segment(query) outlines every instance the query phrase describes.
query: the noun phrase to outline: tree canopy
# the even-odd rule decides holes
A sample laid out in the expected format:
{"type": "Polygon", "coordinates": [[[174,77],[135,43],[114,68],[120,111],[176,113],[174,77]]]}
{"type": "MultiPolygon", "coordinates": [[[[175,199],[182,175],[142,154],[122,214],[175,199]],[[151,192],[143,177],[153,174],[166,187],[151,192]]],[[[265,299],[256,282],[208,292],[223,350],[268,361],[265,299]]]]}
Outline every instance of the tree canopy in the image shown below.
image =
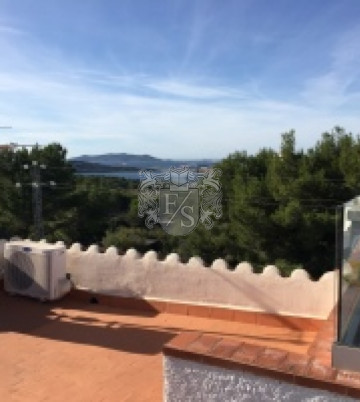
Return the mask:
{"type": "Polygon", "coordinates": [[[177,252],[184,261],[193,256],[199,256],[208,264],[218,258],[223,258],[233,267],[239,262],[247,260],[259,269],[268,264],[276,264],[285,275],[297,267],[303,267],[315,278],[334,267],[334,260],[336,207],[360,194],[360,138],[336,126],[331,132],[324,133],[314,146],[306,150],[297,149],[295,131],[283,133],[280,150],[263,148],[251,156],[244,151],[235,152],[216,165],[222,170],[221,182],[223,194],[222,204],[223,216],[210,231],[199,225],[189,236],[177,237],[168,235],[159,227],[150,231],[137,215],[137,183],[123,179],[99,177],[87,177],[76,175],[71,165],[66,158],[66,150],[59,144],[50,144],[46,147],[29,150],[2,150],[0,156],[0,237],[7,238],[16,235],[23,237],[32,237],[34,233],[32,213],[30,175],[21,167],[36,160],[46,165],[46,169],[42,172],[43,192],[43,211],[45,235],[49,241],[62,240],[68,243],[79,242],[86,246],[95,242],[103,246],[116,245],[122,252],[131,247],[136,247],[141,253],[154,248],[162,257],[171,252],[177,252]],[[55,187],[47,185],[51,180],[57,183],[55,187]],[[23,183],[20,189],[15,186],[16,182],[23,183]]]}

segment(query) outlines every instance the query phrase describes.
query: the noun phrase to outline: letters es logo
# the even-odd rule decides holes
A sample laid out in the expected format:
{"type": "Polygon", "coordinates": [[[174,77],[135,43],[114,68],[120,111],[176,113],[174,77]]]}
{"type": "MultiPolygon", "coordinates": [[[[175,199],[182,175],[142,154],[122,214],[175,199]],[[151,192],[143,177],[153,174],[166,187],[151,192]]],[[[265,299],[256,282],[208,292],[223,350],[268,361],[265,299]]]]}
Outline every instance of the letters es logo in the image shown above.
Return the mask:
{"type": "Polygon", "coordinates": [[[219,182],[219,178],[221,173],[219,169],[209,169],[202,173],[195,173],[187,167],[179,168],[174,167],[163,173],[157,173],[150,170],[140,171],[141,181],[139,187],[139,217],[146,217],[145,223],[148,228],[152,228],[157,222],[169,234],[179,236],[183,236],[193,231],[200,221],[207,229],[211,229],[214,223],[213,218],[219,219],[222,215],[221,200],[221,186],[219,182]]]}

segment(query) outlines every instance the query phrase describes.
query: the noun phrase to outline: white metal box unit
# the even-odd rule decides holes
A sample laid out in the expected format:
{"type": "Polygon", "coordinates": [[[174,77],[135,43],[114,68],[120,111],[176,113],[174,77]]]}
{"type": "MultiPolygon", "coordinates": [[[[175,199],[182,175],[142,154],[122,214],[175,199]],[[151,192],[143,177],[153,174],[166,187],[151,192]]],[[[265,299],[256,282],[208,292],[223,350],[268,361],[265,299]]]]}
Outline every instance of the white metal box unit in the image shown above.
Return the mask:
{"type": "Polygon", "coordinates": [[[18,294],[30,296],[42,300],[53,300],[61,297],[70,291],[71,286],[70,282],[66,277],[66,251],[65,246],[25,241],[13,241],[5,244],[5,248],[4,253],[5,261],[4,284],[5,290],[11,294],[18,294]]]}

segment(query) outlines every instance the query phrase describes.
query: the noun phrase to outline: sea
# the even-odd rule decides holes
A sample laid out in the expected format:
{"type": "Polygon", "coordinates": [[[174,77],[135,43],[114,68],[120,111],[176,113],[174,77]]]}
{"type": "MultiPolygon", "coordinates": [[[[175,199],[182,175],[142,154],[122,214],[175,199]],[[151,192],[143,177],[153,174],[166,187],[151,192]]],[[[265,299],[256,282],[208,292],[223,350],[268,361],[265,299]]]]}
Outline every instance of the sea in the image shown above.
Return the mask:
{"type": "Polygon", "coordinates": [[[137,171],[120,171],[122,172],[118,172],[94,173],[90,172],[86,173],[78,173],[79,175],[88,176],[105,177],[109,177],[124,178],[130,180],[135,180],[139,181],[140,179],[139,172],[137,171]]]}

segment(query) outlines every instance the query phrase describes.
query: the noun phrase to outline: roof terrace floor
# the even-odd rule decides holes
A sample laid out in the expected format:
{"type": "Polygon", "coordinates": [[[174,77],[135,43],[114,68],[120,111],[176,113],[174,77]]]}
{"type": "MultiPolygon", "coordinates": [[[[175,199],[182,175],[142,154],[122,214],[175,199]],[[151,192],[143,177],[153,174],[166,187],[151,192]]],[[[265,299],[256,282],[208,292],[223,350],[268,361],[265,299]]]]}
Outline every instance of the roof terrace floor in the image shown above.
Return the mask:
{"type": "Polygon", "coordinates": [[[0,290],[0,401],[67,401],[162,401],[162,347],[182,331],[194,331],[238,340],[263,346],[283,349],[290,352],[306,354],[317,333],[230,321],[163,313],[156,314],[127,310],[79,301],[69,296],[60,301],[45,303],[22,297],[11,297],[0,290]]]}

